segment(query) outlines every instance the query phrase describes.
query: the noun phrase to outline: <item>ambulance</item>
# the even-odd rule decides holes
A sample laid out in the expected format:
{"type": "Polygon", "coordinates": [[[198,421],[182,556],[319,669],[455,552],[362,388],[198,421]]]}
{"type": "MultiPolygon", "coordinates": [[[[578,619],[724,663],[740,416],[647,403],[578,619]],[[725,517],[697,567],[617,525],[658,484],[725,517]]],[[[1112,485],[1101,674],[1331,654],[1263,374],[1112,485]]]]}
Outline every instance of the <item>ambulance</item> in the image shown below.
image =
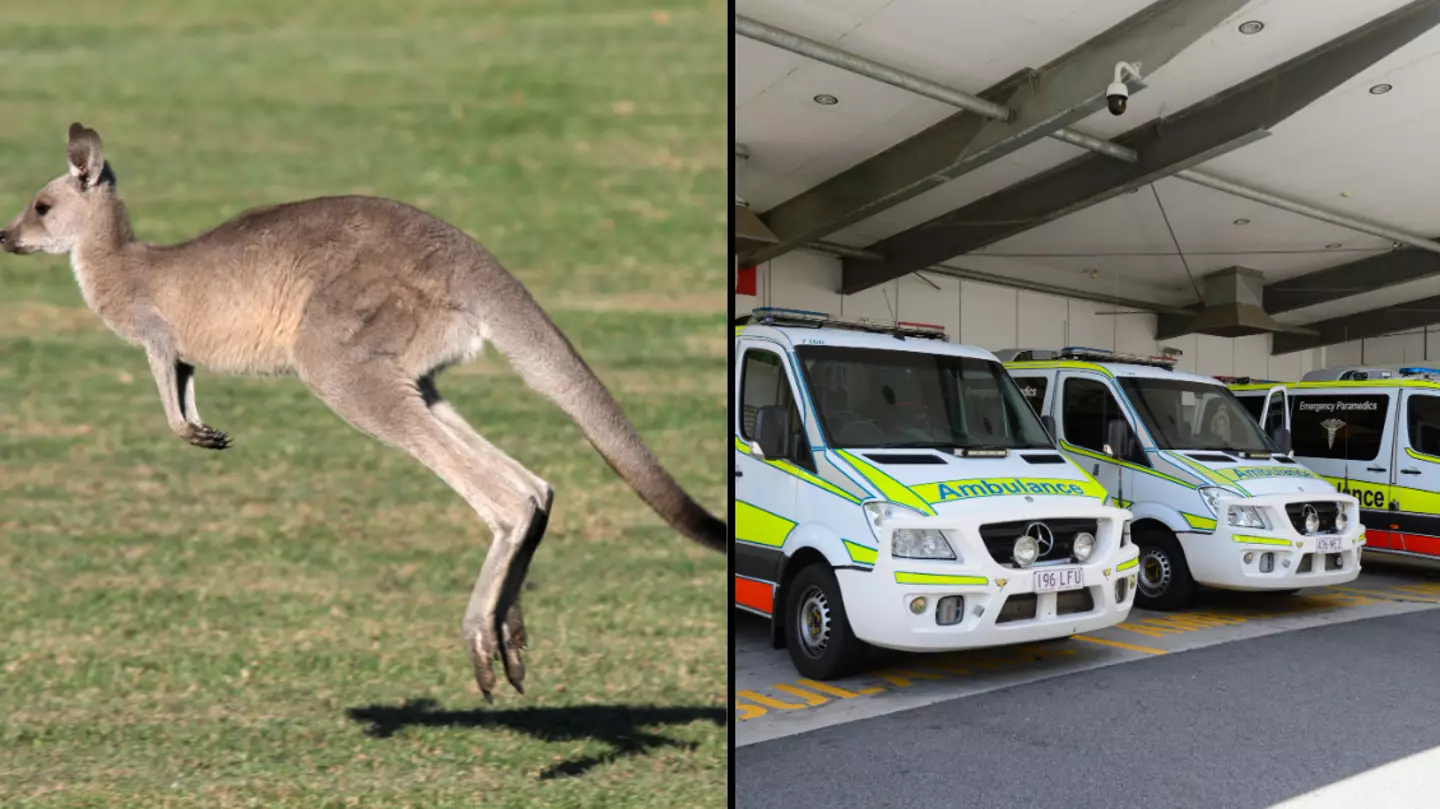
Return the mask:
{"type": "Polygon", "coordinates": [[[1363,533],[1358,502],[1288,455],[1288,433],[1282,425],[1269,436],[1219,379],[1174,371],[1175,358],[1122,355],[1103,350],[1073,347],[1059,350],[1013,349],[998,353],[1012,377],[1058,439],[1067,456],[1084,466],[1133,516],[1132,535],[1141,552],[1135,604],[1144,609],[1175,610],[1191,602],[1197,584],[1219,589],[1288,593],[1307,587],[1341,584],[1357,579],[1363,533]]]}
{"type": "Polygon", "coordinates": [[[995,356],[981,349],[950,343],[940,327],[838,319],[819,312],[762,307],[735,331],[733,572],[735,607],[768,618],[773,647],[787,649],[797,671],[812,679],[831,679],[858,671],[868,646],[916,652],[960,650],[1054,639],[1108,627],[1124,621],[1132,607],[1137,551],[1127,535],[1129,512],[1111,505],[1103,487],[1063,455],[995,356]]]}
{"type": "Polygon", "coordinates": [[[1241,401],[1282,411],[1292,438],[1295,459],[1358,500],[1366,533],[1365,552],[1430,558],[1440,557],[1440,369],[1421,367],[1386,368],[1344,367],[1315,371],[1275,391],[1271,383],[1232,378],[1230,387],[1241,401]]]}

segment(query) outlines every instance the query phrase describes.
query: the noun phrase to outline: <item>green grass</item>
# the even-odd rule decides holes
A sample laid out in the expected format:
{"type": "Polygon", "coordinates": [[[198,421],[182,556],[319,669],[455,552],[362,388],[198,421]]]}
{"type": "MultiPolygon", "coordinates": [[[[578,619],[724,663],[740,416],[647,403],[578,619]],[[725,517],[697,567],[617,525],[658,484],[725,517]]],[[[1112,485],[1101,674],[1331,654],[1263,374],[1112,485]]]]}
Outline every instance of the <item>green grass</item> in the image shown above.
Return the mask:
{"type": "MultiPolygon", "coordinates": [[[[557,487],[555,511],[524,596],[531,639],[526,697],[503,687],[487,706],[474,686],[457,627],[490,537],[461,499],[418,463],[354,432],[295,381],[198,377],[198,401],[206,419],[237,442],[222,454],[195,449],[169,434],[143,355],[111,335],[84,305],[63,259],[0,255],[0,764],[0,806],[724,806],[725,796],[725,562],[671,531],[613,474],[571,423],[492,356],[443,376],[441,388],[478,429],[557,487]]],[[[526,283],[608,384],[659,458],[714,513],[724,509],[726,4],[719,2],[384,0],[126,0],[73,0],[65,4],[7,3],[0,10],[0,221],[8,220],[44,182],[64,171],[64,132],[73,119],[99,130],[141,240],[178,242],[250,206],[334,193],[373,193],[417,204],[473,234],[526,283]]]]}

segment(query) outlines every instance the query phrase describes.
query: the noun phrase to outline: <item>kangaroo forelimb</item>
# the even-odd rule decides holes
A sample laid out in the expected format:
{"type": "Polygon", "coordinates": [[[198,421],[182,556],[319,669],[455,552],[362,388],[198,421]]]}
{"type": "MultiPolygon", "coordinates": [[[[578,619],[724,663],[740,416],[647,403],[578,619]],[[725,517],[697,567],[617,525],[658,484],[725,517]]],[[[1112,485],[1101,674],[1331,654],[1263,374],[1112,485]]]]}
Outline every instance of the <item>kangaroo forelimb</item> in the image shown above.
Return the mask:
{"type": "Polygon", "coordinates": [[[232,444],[227,434],[199,422],[198,413],[194,409],[193,367],[176,359],[172,353],[163,349],[151,347],[146,349],[152,375],[155,379],[168,425],[173,432],[194,446],[222,451],[232,444]]]}

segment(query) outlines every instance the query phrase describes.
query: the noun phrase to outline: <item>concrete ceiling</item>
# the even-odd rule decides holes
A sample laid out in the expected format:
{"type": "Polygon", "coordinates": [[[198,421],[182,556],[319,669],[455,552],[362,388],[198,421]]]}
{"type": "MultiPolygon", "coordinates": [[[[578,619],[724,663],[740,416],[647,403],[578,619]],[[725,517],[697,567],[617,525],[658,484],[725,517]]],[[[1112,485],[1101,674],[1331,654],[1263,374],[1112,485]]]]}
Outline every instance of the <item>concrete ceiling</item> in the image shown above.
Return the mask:
{"type": "MultiPolygon", "coordinates": [[[[1393,242],[1167,177],[944,262],[1024,281],[1125,296],[1167,306],[1195,304],[1199,276],[1237,264],[1259,270],[1268,284],[1394,250],[1393,242]]],[[[1435,147],[1440,123],[1440,33],[1440,26],[1419,35],[1273,127],[1267,136],[1194,167],[1307,204],[1427,236],[1440,235],[1440,153],[1435,147]],[[1385,82],[1394,88],[1376,96],[1368,89],[1385,82]]],[[[839,0],[735,0],[736,13],[975,95],[1024,68],[1039,68],[1148,6],[1151,0],[839,0]]],[[[763,213],[956,113],[954,107],[736,35],[736,140],[749,147],[745,189],[754,209],[763,213]],[[812,100],[823,93],[839,101],[827,107],[812,100]]],[[[1071,128],[1108,139],[1209,98],[1407,4],[1404,0],[1251,0],[1145,79],[1123,117],[1099,110],[1071,128]],[[1262,32],[1245,36],[1237,27],[1250,19],[1265,23],[1262,32]]],[[[1043,138],[987,165],[827,235],[835,243],[863,248],[1089,153],[1065,143],[1043,138]]],[[[1283,324],[1306,324],[1440,293],[1439,277],[1354,294],[1275,316],[1283,324]]]]}

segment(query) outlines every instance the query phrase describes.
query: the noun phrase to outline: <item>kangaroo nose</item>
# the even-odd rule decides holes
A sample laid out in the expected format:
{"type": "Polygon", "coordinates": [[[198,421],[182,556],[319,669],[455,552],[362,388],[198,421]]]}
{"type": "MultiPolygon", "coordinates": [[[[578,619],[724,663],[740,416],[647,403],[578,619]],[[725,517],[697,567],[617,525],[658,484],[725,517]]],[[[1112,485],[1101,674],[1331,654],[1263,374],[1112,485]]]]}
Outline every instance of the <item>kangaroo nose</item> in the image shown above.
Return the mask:
{"type": "Polygon", "coordinates": [[[0,230],[0,245],[3,245],[7,243],[7,234],[4,230],[0,230]]]}

